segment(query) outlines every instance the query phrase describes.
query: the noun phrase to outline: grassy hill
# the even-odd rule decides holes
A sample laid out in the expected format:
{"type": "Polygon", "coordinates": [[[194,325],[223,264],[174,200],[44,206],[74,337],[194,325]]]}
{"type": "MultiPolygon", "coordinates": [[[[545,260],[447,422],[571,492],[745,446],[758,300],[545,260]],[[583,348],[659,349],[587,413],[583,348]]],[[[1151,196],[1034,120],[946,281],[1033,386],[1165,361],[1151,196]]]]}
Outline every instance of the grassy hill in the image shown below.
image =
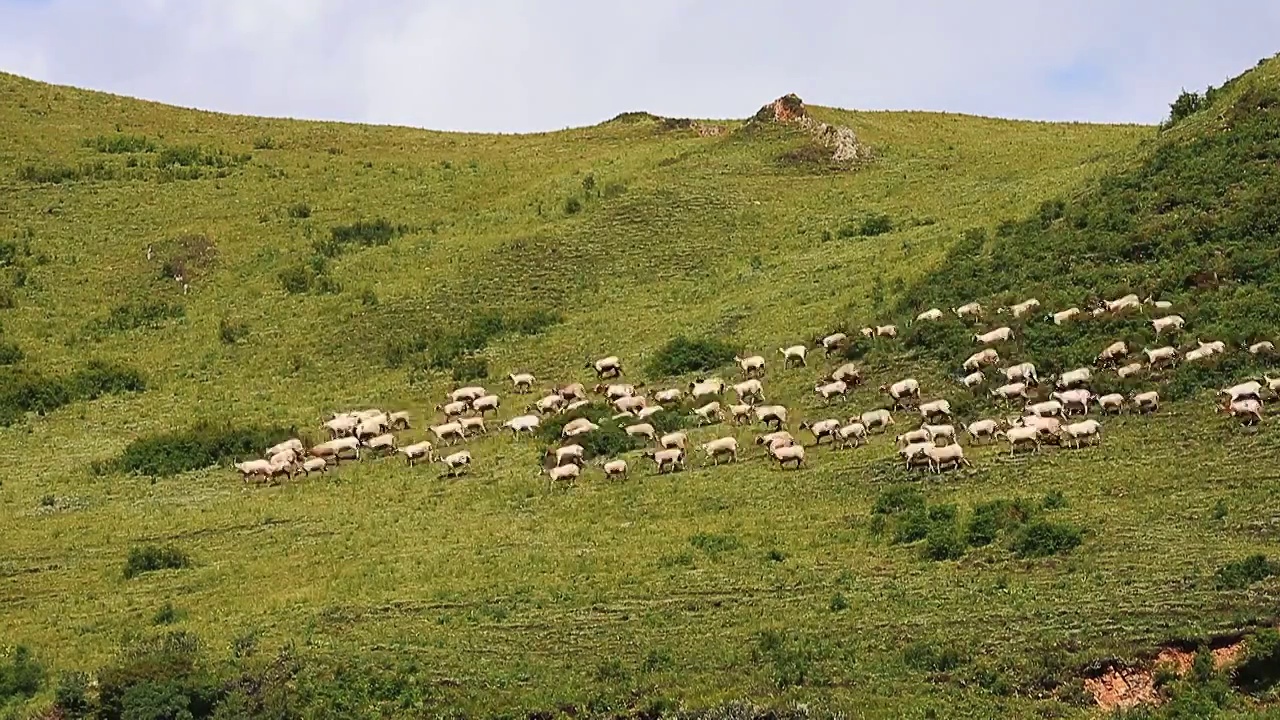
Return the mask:
{"type": "MultiPolygon", "coordinates": [[[[1088,716],[1094,711],[1081,679],[1115,657],[1137,662],[1168,641],[1205,639],[1273,623],[1280,585],[1251,555],[1276,552],[1275,431],[1246,432],[1209,411],[1203,387],[1260,368],[1229,358],[1225,368],[1142,380],[1181,398],[1155,416],[1108,419],[1101,447],[1011,459],[997,448],[968,450],[976,469],[925,479],[897,467],[888,437],[856,450],[810,449],[808,469],[782,473],[754,445],[741,464],[656,477],[633,450],[631,479],[607,482],[594,467],[575,488],[550,491],[537,470],[545,442],[491,437],[467,443],[477,463],[462,480],[391,459],[345,464],[331,474],[274,486],[245,486],[227,464],[148,476],[122,471],[121,453],[161,445],[202,422],[224,429],[231,454],[291,426],[314,438],[329,411],[371,406],[411,410],[420,421],[400,441],[414,441],[455,377],[502,389],[504,419],[533,399],[511,395],[502,378],[528,369],[545,385],[591,379],[585,360],[614,352],[651,387],[688,382],[647,372],[662,346],[676,336],[711,339],[768,357],[767,393],[801,418],[844,417],[881,404],[876,386],[911,373],[968,419],[998,412],[953,383],[971,329],[955,320],[852,352],[866,365],[869,385],[829,409],[811,393],[824,361],[783,371],[776,349],[839,328],[908,318],[928,305],[1011,301],[1037,293],[1049,311],[1130,289],[1176,298],[1193,334],[1258,340],[1276,317],[1269,220],[1242,236],[1241,224],[1270,214],[1275,60],[1222,89],[1172,128],[1019,122],[942,114],[808,109],[816,120],[852,128],[874,157],[842,168],[801,128],[782,122],[679,122],[636,113],[562,133],[503,136],[239,117],[192,111],[0,75],[0,240],[4,466],[0,626],[36,660],[8,665],[44,678],[12,693],[15,714],[76,693],[71,669],[95,673],[103,718],[147,702],[262,716],[732,713],[741,701],[796,716],[837,711],[868,717],[1088,716]],[[1231,260],[1212,288],[1185,283],[1218,250],[1231,260]],[[143,548],[173,548],[180,557],[147,556],[143,548]]],[[[1143,340],[1141,320],[1051,330],[1032,321],[1015,355],[1050,369],[1069,366],[1115,331],[1143,340]]],[[[697,441],[733,432],[748,443],[758,428],[693,429],[697,441]]],[[[1208,697],[1208,682],[1174,692],[1185,706],[1208,697]]],[[[1243,712],[1258,701],[1232,693],[1228,705],[1243,712]]]]}

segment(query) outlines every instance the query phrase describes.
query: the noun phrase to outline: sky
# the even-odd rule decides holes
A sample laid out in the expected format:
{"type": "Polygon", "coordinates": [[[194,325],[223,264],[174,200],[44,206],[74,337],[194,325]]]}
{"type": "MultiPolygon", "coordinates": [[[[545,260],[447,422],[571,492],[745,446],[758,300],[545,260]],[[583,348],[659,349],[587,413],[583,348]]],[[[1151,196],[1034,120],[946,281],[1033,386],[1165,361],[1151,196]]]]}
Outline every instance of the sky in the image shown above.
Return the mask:
{"type": "Polygon", "coordinates": [[[0,0],[0,70],[43,80],[222,112],[416,126],[444,130],[531,132],[594,124],[625,111],[643,110],[672,117],[743,118],[782,93],[794,92],[811,104],[863,109],[935,110],[1027,119],[1157,123],[1179,91],[1217,84],[1280,51],[1280,0],[876,0],[619,0],[0,0]]]}

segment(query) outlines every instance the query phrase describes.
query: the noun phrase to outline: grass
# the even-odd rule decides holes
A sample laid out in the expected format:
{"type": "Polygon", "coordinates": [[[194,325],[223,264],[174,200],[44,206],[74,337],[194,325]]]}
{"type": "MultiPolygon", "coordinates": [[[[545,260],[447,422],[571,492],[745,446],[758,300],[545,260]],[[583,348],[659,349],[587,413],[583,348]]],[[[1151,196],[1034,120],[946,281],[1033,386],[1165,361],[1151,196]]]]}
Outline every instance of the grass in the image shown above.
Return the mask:
{"type": "MultiPolygon", "coordinates": [[[[844,361],[811,354],[808,368],[782,370],[777,347],[886,319],[975,226],[993,233],[1002,220],[1038,217],[1043,201],[1082,194],[1151,157],[1156,128],[1020,122],[930,113],[864,112],[811,108],[822,121],[853,126],[876,159],[852,171],[780,160],[804,138],[768,124],[711,137],[643,116],[550,134],[494,136],[236,117],[179,109],[0,76],[0,189],[8,201],[0,232],[44,256],[0,316],[5,338],[52,377],[71,376],[86,355],[145,371],[146,390],[75,401],[0,430],[12,468],[0,486],[6,541],[0,572],[14,601],[0,605],[0,624],[56,671],[95,670],[118,662],[121,638],[156,629],[157,608],[179,601],[182,627],[219,663],[251,635],[254,655],[308,663],[302,687],[335,707],[447,708],[478,716],[570,707],[587,714],[648,707],[810,704],[870,716],[1089,716],[1068,693],[1075,670],[1109,654],[1133,655],[1172,637],[1203,637],[1271,619],[1280,588],[1274,577],[1220,589],[1216,570],[1269,549],[1280,508],[1265,461],[1280,445],[1269,423],[1249,434],[1207,411],[1202,397],[1166,405],[1157,416],[1111,418],[1101,447],[1013,458],[993,448],[969,452],[976,469],[927,478],[903,473],[883,436],[857,450],[810,449],[807,471],[783,473],[765,460],[749,429],[691,428],[694,442],[735,431],[747,449],[740,465],[657,476],[622,440],[606,434],[598,453],[626,452],[633,476],[608,482],[592,467],[574,488],[549,491],[539,469],[545,442],[494,437],[468,442],[476,466],[457,481],[394,459],[345,463],[334,473],[268,487],[246,486],[226,462],[291,425],[312,434],[329,411],[370,406],[412,410],[416,421],[400,443],[416,440],[446,390],[483,367],[509,418],[530,401],[501,387],[507,372],[534,371],[541,385],[594,380],[587,359],[618,353],[631,381],[680,386],[734,349],[768,357],[767,392],[799,418],[844,417],[880,403],[874,387],[912,372],[931,395],[963,400],[944,358],[903,342],[859,346],[869,385],[828,407],[811,392],[819,372],[844,361]],[[909,484],[920,494],[891,501],[927,521],[908,543],[872,531],[884,490],[909,484]],[[172,545],[200,561],[187,569],[121,578],[120,563],[131,547],[172,545]],[[186,296],[147,245],[200,237],[186,296]],[[714,339],[669,379],[646,373],[663,344],[673,338],[714,339]],[[128,167],[125,152],[98,151],[98,139],[120,133],[154,142],[157,167],[128,167]],[[1054,497],[1019,558],[1008,505],[1054,497]],[[35,512],[48,493],[75,498],[66,511],[35,512]],[[979,506],[990,520],[970,543],[968,522],[979,506]],[[966,662],[995,657],[1001,673],[966,662]],[[379,680],[356,683],[345,667],[379,680]]],[[[1169,132],[1194,132],[1196,115],[1169,132]]],[[[994,412],[975,399],[966,414],[994,412]]]]}

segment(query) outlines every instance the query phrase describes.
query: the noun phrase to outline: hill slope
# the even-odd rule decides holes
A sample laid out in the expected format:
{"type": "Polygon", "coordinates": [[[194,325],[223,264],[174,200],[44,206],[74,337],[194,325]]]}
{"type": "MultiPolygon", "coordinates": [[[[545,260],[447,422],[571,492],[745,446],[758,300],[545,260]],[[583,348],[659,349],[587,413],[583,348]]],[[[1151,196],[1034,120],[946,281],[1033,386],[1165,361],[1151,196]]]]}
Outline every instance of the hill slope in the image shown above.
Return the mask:
{"type": "MultiPolygon", "coordinates": [[[[345,464],[329,475],[271,487],[244,486],[226,465],[152,478],[122,473],[111,464],[132,443],[210,420],[242,428],[313,427],[332,410],[381,405],[427,419],[453,381],[484,360],[496,388],[509,371],[532,370],[543,384],[584,380],[583,360],[616,352],[638,380],[661,345],[677,335],[705,336],[769,357],[768,394],[800,418],[844,417],[880,403],[874,386],[911,372],[971,418],[995,411],[954,390],[955,334],[875,348],[865,357],[870,385],[829,409],[811,393],[819,368],[782,370],[775,348],[940,301],[1039,292],[1046,304],[1089,295],[1029,261],[1007,276],[999,249],[966,266],[963,231],[1040,214],[1045,200],[1087,198],[1162,161],[1183,168],[1204,153],[1169,154],[1172,142],[1210,136],[1199,116],[1155,139],[1154,128],[1016,122],[949,115],[809,109],[818,120],[852,127],[875,159],[850,170],[830,168],[808,134],[788,124],[723,122],[719,135],[641,115],[541,136],[487,136],[235,117],[184,110],[0,75],[0,186],[9,308],[0,313],[13,367],[5,376],[7,468],[0,496],[7,519],[2,626],[54,668],[130,668],[116,648],[178,628],[205,641],[198,678],[246,675],[265,687],[290,668],[289,708],[336,715],[413,714],[449,707],[477,715],[572,708],[593,714],[710,707],[741,698],[776,707],[797,699],[885,718],[945,709],[947,716],[1087,712],[1079,670],[1115,652],[1131,656],[1170,639],[1233,631],[1271,618],[1276,580],[1222,590],[1212,580],[1215,569],[1273,545],[1277,502],[1253,456],[1276,450],[1271,430],[1247,436],[1188,402],[1151,417],[1111,419],[1101,448],[1028,458],[971,450],[977,469],[921,482],[889,461],[891,438],[854,451],[811,449],[807,471],[783,474],[754,448],[740,465],[655,477],[634,452],[632,479],[607,483],[594,468],[574,489],[550,492],[536,472],[545,443],[500,437],[468,442],[476,467],[457,482],[392,459],[345,464]],[[191,556],[191,567],[121,577],[130,547],[172,545],[191,556]],[[1037,557],[1060,534],[1067,544],[1082,527],[1082,545],[1050,560],[1037,557]]],[[[691,430],[696,441],[732,432],[748,443],[757,428],[691,430]]],[[[529,401],[502,389],[504,419],[529,401]]],[[[269,705],[267,694],[222,687],[221,693],[269,705]]],[[[1270,64],[1252,82],[1273,88],[1270,64]]],[[[1163,270],[1144,288],[1165,290],[1163,270]]],[[[653,386],[690,379],[647,377],[653,386]]]]}

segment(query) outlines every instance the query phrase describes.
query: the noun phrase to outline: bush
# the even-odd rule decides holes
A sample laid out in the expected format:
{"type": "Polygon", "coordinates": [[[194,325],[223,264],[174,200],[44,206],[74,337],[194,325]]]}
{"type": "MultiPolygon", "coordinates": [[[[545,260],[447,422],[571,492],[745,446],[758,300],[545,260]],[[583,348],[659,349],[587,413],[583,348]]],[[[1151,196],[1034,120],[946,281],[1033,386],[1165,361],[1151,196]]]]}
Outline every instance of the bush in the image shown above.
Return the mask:
{"type": "Polygon", "coordinates": [[[279,278],[283,289],[290,294],[303,294],[310,291],[315,279],[315,273],[308,267],[304,265],[287,268],[279,273],[279,278]]]}
{"type": "Polygon", "coordinates": [[[910,668],[921,671],[932,672],[950,672],[969,662],[964,654],[958,649],[948,646],[941,646],[935,643],[922,641],[909,643],[902,651],[903,662],[910,668]]]}
{"type": "Polygon", "coordinates": [[[86,718],[90,716],[92,708],[89,697],[90,678],[85,672],[68,672],[60,675],[54,698],[54,706],[64,717],[73,719],[86,718]]]}
{"type": "Polygon", "coordinates": [[[62,377],[48,377],[38,373],[11,368],[0,368],[0,426],[18,422],[26,411],[44,415],[76,400],[93,400],[104,394],[145,391],[145,382],[140,372],[132,368],[92,359],[85,368],[62,377]]]}
{"type": "Polygon", "coordinates": [[[244,324],[224,317],[220,320],[219,327],[219,339],[223,344],[234,345],[248,334],[248,327],[244,324]]]}
{"type": "Polygon", "coordinates": [[[96,150],[102,153],[118,154],[129,153],[145,153],[154,152],[156,144],[144,136],[115,133],[111,135],[102,135],[85,140],[85,146],[96,150]]]}
{"type": "Polygon", "coordinates": [[[142,373],[134,368],[97,359],[89,360],[85,367],[72,373],[65,381],[69,397],[73,399],[94,400],[104,395],[146,391],[146,383],[142,373]]]}
{"type": "Polygon", "coordinates": [[[470,357],[455,361],[452,368],[451,377],[455,382],[468,382],[486,379],[489,375],[489,368],[486,358],[470,357]]]}
{"type": "Polygon", "coordinates": [[[263,150],[274,149],[275,147],[274,139],[270,136],[262,136],[255,138],[252,144],[253,149],[258,150],[263,150]]]}
{"type": "Polygon", "coordinates": [[[711,338],[701,339],[691,339],[681,335],[670,340],[656,351],[648,366],[649,374],[653,376],[671,376],[710,371],[733,362],[736,352],[732,346],[718,339],[711,338]]]}
{"type": "Polygon", "coordinates": [[[925,505],[925,498],[918,488],[910,485],[898,485],[880,493],[873,506],[873,513],[887,515],[902,512],[918,511],[923,512],[925,505]]]}
{"type": "Polygon", "coordinates": [[[173,606],[171,602],[167,602],[158,609],[152,619],[152,625],[167,625],[172,624],[180,620],[184,614],[173,606]]]}
{"type": "Polygon", "coordinates": [[[1215,573],[1215,587],[1220,590],[1239,590],[1272,576],[1280,573],[1280,564],[1271,561],[1263,554],[1254,554],[1240,561],[1224,564],[1215,573]]]}
{"type": "Polygon", "coordinates": [[[45,677],[45,670],[26,646],[18,645],[7,658],[0,660],[0,708],[10,701],[16,699],[24,699],[32,697],[42,688],[45,677]]]}
{"type": "Polygon", "coordinates": [[[408,361],[412,356],[429,350],[428,366],[441,370],[453,368],[458,361],[481,351],[493,340],[508,335],[532,336],[539,334],[546,328],[562,321],[562,316],[558,312],[543,310],[533,310],[520,313],[489,312],[472,317],[462,327],[451,329],[438,329],[428,335],[413,336],[405,340],[392,341],[384,352],[384,358],[390,367],[396,367],[408,361]]]}
{"type": "Polygon", "coordinates": [[[873,214],[864,218],[858,230],[858,235],[865,237],[874,237],[891,232],[893,228],[893,223],[890,217],[884,214],[873,214]]]}
{"type": "Polygon", "coordinates": [[[998,534],[1002,531],[1020,526],[1031,520],[1035,514],[1035,510],[1030,500],[1020,499],[1012,501],[1005,499],[998,499],[975,506],[969,520],[966,530],[967,543],[976,547],[988,545],[996,540],[998,534]]]}
{"type": "Polygon", "coordinates": [[[1083,541],[1083,534],[1081,530],[1069,524],[1052,522],[1044,520],[1036,520],[1022,527],[1014,538],[1011,548],[1014,554],[1022,558],[1031,558],[1046,557],[1071,551],[1083,541]]]}
{"type": "Polygon", "coordinates": [[[1170,115],[1162,127],[1167,128],[1174,126],[1182,120],[1198,112],[1204,105],[1204,97],[1198,93],[1187,91],[1183,89],[1173,103],[1170,104],[1170,115]]]}
{"type": "Polygon", "coordinates": [[[311,207],[306,202],[296,202],[287,207],[287,216],[296,219],[305,219],[310,217],[312,213],[311,207]]]}
{"type": "Polygon", "coordinates": [[[39,184],[58,184],[86,180],[110,180],[115,178],[115,172],[113,168],[102,162],[93,162],[74,167],[60,165],[45,167],[33,165],[26,165],[19,169],[16,175],[17,179],[21,181],[39,184]]]}
{"type": "Polygon", "coordinates": [[[1244,657],[1236,667],[1234,673],[1234,682],[1245,691],[1252,693],[1266,692],[1280,683],[1280,632],[1271,628],[1263,628],[1246,641],[1244,657]]]}
{"type": "Polygon", "coordinates": [[[20,348],[15,343],[4,341],[0,341],[0,365],[14,365],[18,363],[23,359],[24,355],[20,348]]]}
{"type": "Polygon", "coordinates": [[[351,224],[332,226],[330,233],[330,237],[316,243],[315,251],[322,256],[331,258],[340,255],[350,247],[370,247],[387,245],[395,238],[407,233],[410,229],[407,225],[394,224],[383,217],[372,221],[361,220],[351,224]]]}
{"type": "Polygon", "coordinates": [[[690,537],[689,541],[692,546],[710,555],[714,555],[724,552],[735,550],[741,547],[741,542],[735,535],[729,534],[699,533],[690,537]]]}
{"type": "Polygon", "coordinates": [[[967,548],[964,537],[961,533],[958,525],[954,520],[950,522],[935,522],[927,533],[924,553],[927,558],[935,561],[956,560],[963,556],[967,548]]]}
{"type": "Polygon", "coordinates": [[[113,308],[106,317],[95,321],[94,326],[98,333],[103,334],[128,331],[143,328],[158,328],[170,320],[185,317],[185,309],[182,305],[160,301],[147,300],[134,303],[129,303],[113,308]]]}
{"type": "Polygon", "coordinates": [[[182,569],[190,567],[191,561],[188,555],[172,545],[161,547],[153,545],[146,545],[130,549],[124,568],[123,574],[126,579],[131,579],[141,574],[168,569],[182,569]]]}
{"type": "Polygon", "coordinates": [[[209,467],[241,457],[257,456],[265,449],[291,436],[291,432],[287,429],[234,426],[229,423],[217,423],[201,421],[187,429],[137,439],[128,444],[118,458],[111,463],[109,468],[120,472],[156,477],[170,476],[189,471],[209,467]]]}
{"type": "Polygon", "coordinates": [[[581,211],[583,206],[580,200],[576,197],[569,197],[564,204],[564,211],[566,215],[574,215],[581,211]]]}

